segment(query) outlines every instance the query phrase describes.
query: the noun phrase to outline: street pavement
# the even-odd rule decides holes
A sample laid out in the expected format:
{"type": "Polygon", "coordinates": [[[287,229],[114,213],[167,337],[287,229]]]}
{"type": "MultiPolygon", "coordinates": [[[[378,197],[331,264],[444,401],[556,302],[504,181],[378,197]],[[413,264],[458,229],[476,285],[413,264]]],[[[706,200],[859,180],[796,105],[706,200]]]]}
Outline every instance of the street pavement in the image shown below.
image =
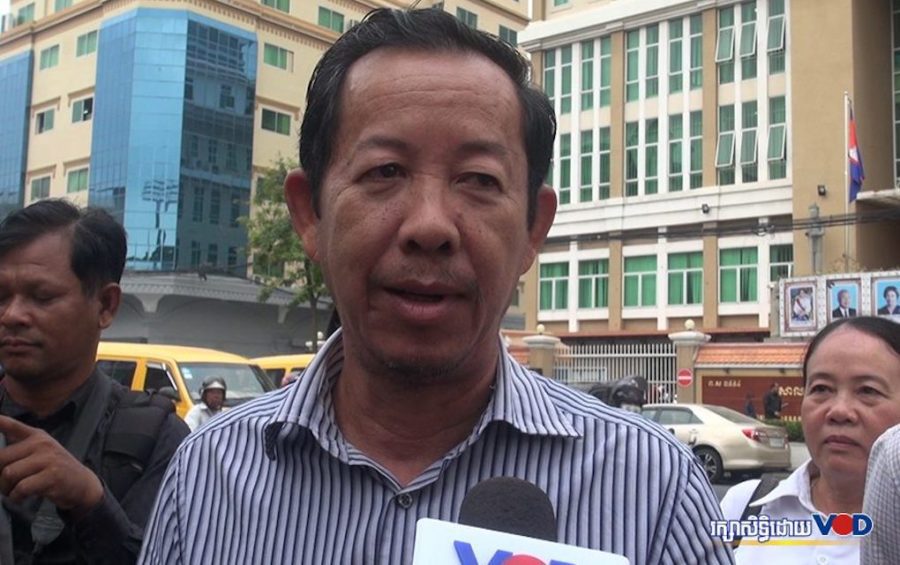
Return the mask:
{"type": "MultiPolygon", "coordinates": [[[[791,470],[793,470],[809,459],[809,453],[805,443],[799,442],[791,442],[791,470]]],[[[718,484],[712,486],[720,501],[722,499],[729,488],[745,479],[746,478],[738,474],[730,476],[726,475],[718,484]]]]}

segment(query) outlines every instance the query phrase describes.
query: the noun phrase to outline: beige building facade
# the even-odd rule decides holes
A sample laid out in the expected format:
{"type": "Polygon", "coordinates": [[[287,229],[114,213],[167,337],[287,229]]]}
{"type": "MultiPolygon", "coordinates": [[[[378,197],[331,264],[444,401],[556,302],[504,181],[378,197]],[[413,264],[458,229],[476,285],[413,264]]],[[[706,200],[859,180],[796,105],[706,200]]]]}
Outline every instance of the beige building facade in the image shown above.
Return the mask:
{"type": "Polygon", "coordinates": [[[660,338],[692,318],[705,332],[731,339],[759,339],[768,335],[776,282],[782,277],[897,268],[900,263],[900,179],[895,77],[895,45],[900,47],[900,2],[888,0],[716,0],[542,0],[535,3],[533,21],[519,37],[521,47],[531,54],[539,81],[555,106],[560,125],[549,180],[560,201],[555,224],[536,265],[523,279],[526,328],[541,323],[554,334],[576,338],[660,338]],[[865,172],[863,190],[853,203],[848,202],[848,122],[852,103],[865,172]]]}

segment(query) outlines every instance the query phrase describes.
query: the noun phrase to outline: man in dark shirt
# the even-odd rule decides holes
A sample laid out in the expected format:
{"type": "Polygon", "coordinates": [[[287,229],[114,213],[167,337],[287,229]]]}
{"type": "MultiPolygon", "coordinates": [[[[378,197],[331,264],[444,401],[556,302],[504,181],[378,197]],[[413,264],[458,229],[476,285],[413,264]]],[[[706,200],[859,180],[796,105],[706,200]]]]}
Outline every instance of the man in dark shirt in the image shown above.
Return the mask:
{"type": "Polygon", "coordinates": [[[773,383],[770,388],[765,394],[763,398],[764,411],[766,419],[777,419],[781,417],[782,401],[779,391],[779,387],[778,383],[773,383]]]}
{"type": "Polygon", "coordinates": [[[168,461],[188,431],[174,413],[170,402],[131,392],[94,369],[100,332],[111,324],[121,299],[120,281],[125,262],[126,244],[124,229],[102,210],[81,210],[61,200],[44,200],[9,215],[0,225],[0,361],[6,373],[0,384],[0,485],[0,561],[5,565],[11,557],[15,565],[133,563],[140,549],[145,524],[168,461]],[[146,457],[140,455],[134,446],[145,446],[146,457]]]}

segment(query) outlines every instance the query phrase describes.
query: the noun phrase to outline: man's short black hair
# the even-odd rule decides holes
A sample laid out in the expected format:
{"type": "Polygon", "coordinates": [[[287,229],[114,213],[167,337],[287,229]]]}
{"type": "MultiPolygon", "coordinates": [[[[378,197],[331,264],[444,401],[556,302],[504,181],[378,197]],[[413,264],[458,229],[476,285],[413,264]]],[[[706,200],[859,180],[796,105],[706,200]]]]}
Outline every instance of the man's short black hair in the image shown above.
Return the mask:
{"type": "Polygon", "coordinates": [[[884,298],[887,299],[888,292],[892,291],[895,295],[896,296],[900,296],[900,292],[898,292],[898,290],[896,286],[890,285],[885,288],[883,295],[884,298]]]}
{"type": "Polygon", "coordinates": [[[85,294],[92,295],[107,283],[120,282],[125,264],[127,247],[125,230],[105,210],[97,208],[80,209],[67,201],[60,199],[45,199],[13,212],[0,223],[0,260],[12,251],[28,244],[47,234],[64,231],[70,231],[72,245],[70,261],[70,268],[80,281],[85,294]]]}
{"type": "Polygon", "coordinates": [[[363,56],[379,48],[403,48],[417,51],[474,53],[482,55],[500,67],[514,83],[521,109],[528,173],[528,226],[532,224],[535,214],[537,194],[548,172],[556,130],[556,121],[550,101],[545,94],[530,82],[530,65],[516,49],[486,33],[467,26],[451,15],[439,9],[400,10],[383,8],[372,11],[357,25],[342,35],[326,52],[315,68],[308,87],[306,108],[300,134],[300,163],[310,181],[314,205],[317,211],[323,178],[332,158],[333,144],[340,120],[341,90],[350,67],[363,56]]]}

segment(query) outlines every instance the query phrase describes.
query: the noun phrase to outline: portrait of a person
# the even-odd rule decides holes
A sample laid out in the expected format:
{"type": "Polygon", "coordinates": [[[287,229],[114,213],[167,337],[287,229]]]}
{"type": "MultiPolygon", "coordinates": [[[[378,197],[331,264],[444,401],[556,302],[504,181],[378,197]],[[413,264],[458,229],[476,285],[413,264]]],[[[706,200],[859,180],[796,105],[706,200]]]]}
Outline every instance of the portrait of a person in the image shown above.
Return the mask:
{"type": "Polygon", "coordinates": [[[836,297],[837,306],[832,311],[832,319],[855,317],[858,315],[856,308],[852,307],[852,303],[850,291],[845,288],[839,290],[836,297]]]}
{"type": "Polygon", "coordinates": [[[884,288],[882,295],[884,299],[884,306],[878,308],[877,313],[879,315],[900,315],[900,304],[898,304],[898,297],[900,297],[900,291],[898,291],[898,287],[894,285],[889,285],[884,288]]]}
{"type": "Polygon", "coordinates": [[[792,321],[799,322],[807,322],[811,320],[813,311],[812,296],[807,287],[800,287],[794,296],[791,310],[792,321]]]}

